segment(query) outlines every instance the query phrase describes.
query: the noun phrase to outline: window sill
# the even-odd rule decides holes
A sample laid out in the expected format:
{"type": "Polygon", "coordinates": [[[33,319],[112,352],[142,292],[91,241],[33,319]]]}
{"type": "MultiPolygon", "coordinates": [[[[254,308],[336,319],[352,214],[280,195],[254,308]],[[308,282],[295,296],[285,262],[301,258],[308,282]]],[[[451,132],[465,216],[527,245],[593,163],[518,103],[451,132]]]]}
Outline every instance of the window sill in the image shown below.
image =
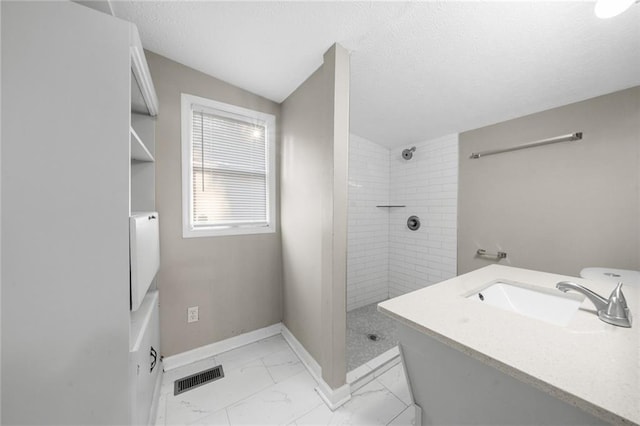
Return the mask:
{"type": "Polygon", "coordinates": [[[276,232],[276,227],[272,225],[271,226],[257,227],[231,227],[209,228],[200,228],[194,229],[190,227],[183,229],[183,238],[215,237],[220,236],[240,236],[244,235],[267,234],[276,232]]]}

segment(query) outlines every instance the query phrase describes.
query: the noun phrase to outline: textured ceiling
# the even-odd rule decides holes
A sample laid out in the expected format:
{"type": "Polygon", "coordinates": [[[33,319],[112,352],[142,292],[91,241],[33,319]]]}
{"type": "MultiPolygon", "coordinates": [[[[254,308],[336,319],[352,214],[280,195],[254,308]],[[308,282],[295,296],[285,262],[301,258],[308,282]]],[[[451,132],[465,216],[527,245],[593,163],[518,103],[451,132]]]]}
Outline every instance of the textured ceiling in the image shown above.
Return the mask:
{"type": "Polygon", "coordinates": [[[592,2],[561,1],[465,2],[257,2],[113,1],[115,16],[137,23],[145,48],[280,103],[322,63],[322,54],[336,41],[351,51],[351,132],[390,147],[405,145],[443,135],[464,131],[630,87],[640,85],[640,4],[619,16],[605,21],[594,17],[592,2]]]}

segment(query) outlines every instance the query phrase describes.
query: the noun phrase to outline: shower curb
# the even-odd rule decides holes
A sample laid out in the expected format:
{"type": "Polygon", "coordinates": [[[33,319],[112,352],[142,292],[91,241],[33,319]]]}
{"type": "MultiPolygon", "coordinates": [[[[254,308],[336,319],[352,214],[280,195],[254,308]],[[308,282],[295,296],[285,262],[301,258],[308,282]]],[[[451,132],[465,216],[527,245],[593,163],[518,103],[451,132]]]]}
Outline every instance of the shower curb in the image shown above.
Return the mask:
{"type": "Polygon", "coordinates": [[[401,362],[401,356],[398,346],[395,346],[387,351],[361,366],[347,373],[347,384],[349,385],[351,394],[352,394],[384,373],[401,362]]]}

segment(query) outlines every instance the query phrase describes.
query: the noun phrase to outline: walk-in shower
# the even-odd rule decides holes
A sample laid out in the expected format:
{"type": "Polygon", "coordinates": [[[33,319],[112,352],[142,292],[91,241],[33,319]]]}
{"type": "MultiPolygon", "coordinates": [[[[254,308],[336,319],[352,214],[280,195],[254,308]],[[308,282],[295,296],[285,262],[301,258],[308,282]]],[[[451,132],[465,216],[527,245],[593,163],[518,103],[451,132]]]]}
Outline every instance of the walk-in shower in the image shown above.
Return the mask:
{"type": "Polygon", "coordinates": [[[347,370],[351,371],[390,349],[397,344],[394,322],[377,311],[377,303],[407,293],[454,276],[456,269],[457,167],[458,162],[457,135],[422,142],[401,151],[396,147],[387,147],[351,134],[349,162],[349,193],[347,269],[347,370]],[[416,151],[422,155],[413,156],[416,151]]]}

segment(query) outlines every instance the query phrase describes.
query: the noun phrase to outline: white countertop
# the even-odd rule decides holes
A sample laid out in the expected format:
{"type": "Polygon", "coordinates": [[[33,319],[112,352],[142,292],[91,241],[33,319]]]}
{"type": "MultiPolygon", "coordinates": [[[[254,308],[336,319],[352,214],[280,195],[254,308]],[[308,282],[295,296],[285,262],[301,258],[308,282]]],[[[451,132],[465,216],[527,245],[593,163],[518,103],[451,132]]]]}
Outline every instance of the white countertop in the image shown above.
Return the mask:
{"type": "Polygon", "coordinates": [[[640,424],[640,287],[623,286],[629,308],[634,316],[633,328],[623,328],[604,323],[597,316],[593,305],[587,298],[565,328],[486,305],[464,297],[497,278],[541,287],[554,288],[557,282],[567,280],[580,284],[607,298],[615,286],[609,283],[497,265],[492,265],[378,304],[380,311],[405,324],[541,390],[582,409],[608,422],[616,424],[640,424]]]}

